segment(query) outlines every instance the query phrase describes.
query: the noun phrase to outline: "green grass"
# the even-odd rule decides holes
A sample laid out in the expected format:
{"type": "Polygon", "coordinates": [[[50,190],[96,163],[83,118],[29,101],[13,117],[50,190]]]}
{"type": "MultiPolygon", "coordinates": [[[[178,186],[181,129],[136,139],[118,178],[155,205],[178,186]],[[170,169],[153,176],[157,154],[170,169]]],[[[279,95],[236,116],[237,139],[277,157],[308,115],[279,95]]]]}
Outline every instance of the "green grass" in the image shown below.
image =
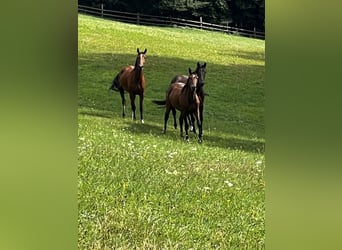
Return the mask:
{"type": "Polygon", "coordinates": [[[78,54],[78,94],[79,156],[78,182],[79,232],[78,247],[82,249],[265,249],[265,216],[264,145],[265,141],[264,114],[265,97],[264,92],[264,41],[199,30],[138,26],[79,15],[78,54]],[[194,134],[190,133],[190,142],[185,142],[179,135],[179,130],[175,130],[170,119],[167,134],[162,134],[164,110],[152,103],[152,99],[163,99],[170,80],[176,74],[187,74],[188,67],[195,68],[197,61],[208,63],[205,90],[210,95],[205,99],[203,133],[203,143],[199,144],[194,134]],[[123,66],[134,64],[137,48],[148,49],[144,72],[147,85],[144,107],[145,115],[145,124],[130,119],[130,104],[126,110],[129,118],[121,118],[121,98],[117,92],[108,92],[111,81],[123,66]]]}

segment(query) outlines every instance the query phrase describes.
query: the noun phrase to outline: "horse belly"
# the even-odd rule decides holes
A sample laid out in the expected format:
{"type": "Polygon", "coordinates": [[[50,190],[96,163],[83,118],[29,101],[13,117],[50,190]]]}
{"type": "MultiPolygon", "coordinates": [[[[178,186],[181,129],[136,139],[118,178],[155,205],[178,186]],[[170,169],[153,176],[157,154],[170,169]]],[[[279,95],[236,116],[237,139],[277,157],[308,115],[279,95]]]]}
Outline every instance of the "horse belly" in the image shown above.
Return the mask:
{"type": "Polygon", "coordinates": [[[184,98],[181,94],[181,89],[175,88],[173,88],[169,95],[167,99],[171,105],[172,106],[177,109],[177,110],[182,111],[185,109],[186,109],[186,105],[184,105],[184,103],[183,98],[184,98]]]}

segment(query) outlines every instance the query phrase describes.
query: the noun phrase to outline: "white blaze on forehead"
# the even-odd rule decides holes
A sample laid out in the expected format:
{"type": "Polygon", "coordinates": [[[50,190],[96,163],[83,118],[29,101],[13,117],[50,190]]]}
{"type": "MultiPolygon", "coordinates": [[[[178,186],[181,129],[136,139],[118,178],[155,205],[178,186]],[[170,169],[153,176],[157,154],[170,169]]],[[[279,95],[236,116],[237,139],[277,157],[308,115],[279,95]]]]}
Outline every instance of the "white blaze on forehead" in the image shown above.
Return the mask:
{"type": "Polygon", "coordinates": [[[143,66],[144,60],[143,62],[144,58],[144,54],[140,53],[142,54],[139,54],[140,59],[139,57],[140,61],[140,66],[143,66]]]}

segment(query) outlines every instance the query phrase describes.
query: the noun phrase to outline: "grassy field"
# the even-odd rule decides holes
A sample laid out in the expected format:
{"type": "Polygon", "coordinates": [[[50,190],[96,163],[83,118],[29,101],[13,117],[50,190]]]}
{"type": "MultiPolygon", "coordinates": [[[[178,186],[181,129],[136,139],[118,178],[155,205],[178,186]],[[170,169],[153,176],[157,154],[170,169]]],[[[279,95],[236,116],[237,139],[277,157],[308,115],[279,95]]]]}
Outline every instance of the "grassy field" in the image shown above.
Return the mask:
{"type": "Polygon", "coordinates": [[[161,28],[132,25],[81,15],[78,15],[78,83],[79,165],[78,169],[79,249],[265,249],[265,183],[264,176],[265,160],[264,156],[265,142],[264,112],[265,98],[264,87],[265,41],[239,37],[213,32],[181,28],[161,28]],[[185,142],[179,135],[179,130],[175,130],[170,119],[167,133],[162,135],[164,109],[152,103],[152,99],[164,99],[167,86],[174,75],[188,73],[188,67],[195,69],[197,61],[208,63],[205,90],[209,95],[206,99],[204,110],[203,143],[199,144],[194,134],[190,133],[190,142],[185,142]],[[148,50],[144,71],[147,87],[144,105],[145,124],[130,119],[130,104],[126,107],[127,117],[121,118],[121,98],[117,92],[108,92],[111,81],[123,66],[134,64],[137,47],[148,50]]]}

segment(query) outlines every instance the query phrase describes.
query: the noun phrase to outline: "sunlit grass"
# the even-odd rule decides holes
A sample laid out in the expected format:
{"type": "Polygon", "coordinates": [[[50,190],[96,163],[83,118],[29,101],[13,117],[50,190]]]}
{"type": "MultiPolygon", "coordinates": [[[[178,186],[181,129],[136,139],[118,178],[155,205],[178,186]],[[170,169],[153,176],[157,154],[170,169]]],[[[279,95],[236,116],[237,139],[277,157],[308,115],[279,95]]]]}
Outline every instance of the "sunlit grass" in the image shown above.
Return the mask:
{"type": "MultiPolygon", "coordinates": [[[[199,30],[137,26],[79,15],[79,160],[78,189],[79,223],[79,249],[108,249],[112,248],[133,249],[215,249],[264,249],[265,234],[264,129],[264,41],[199,30]],[[197,61],[208,63],[205,89],[209,94],[205,101],[204,118],[204,140],[202,144],[197,143],[196,137],[190,133],[190,142],[186,143],[169,121],[167,134],[162,134],[164,109],[152,104],[151,99],[164,99],[166,87],[173,75],[187,72],[188,67],[195,68],[197,61]],[[133,64],[137,47],[148,49],[145,70],[147,89],[144,106],[145,114],[145,125],[121,116],[121,99],[117,92],[107,92],[111,81],[123,65],[133,64]]],[[[130,108],[128,104],[127,109],[129,115],[130,108]]]]}

